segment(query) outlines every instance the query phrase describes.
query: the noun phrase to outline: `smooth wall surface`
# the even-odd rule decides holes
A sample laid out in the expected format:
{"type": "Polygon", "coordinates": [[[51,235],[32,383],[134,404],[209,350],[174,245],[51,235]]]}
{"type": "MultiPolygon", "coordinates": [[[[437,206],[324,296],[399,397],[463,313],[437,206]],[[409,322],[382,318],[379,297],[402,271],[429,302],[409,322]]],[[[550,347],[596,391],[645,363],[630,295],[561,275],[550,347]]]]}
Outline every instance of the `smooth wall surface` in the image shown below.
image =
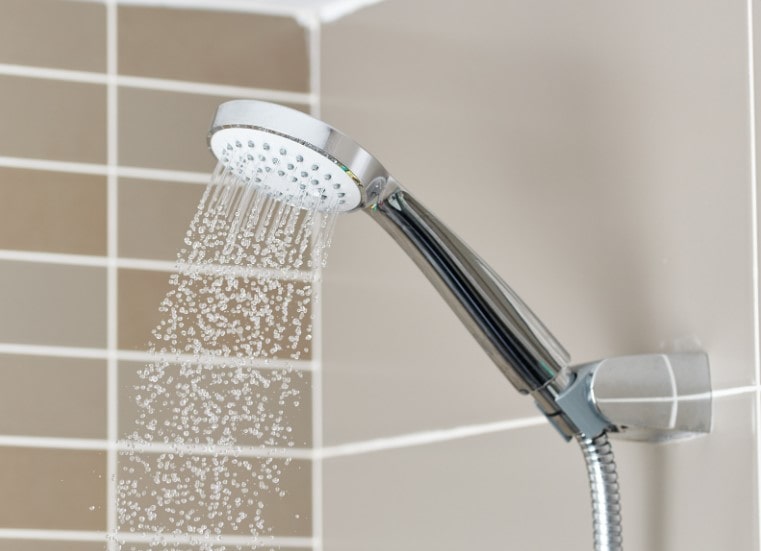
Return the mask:
{"type": "MultiPolygon", "coordinates": [[[[389,0],[322,28],[322,116],[371,150],[395,176],[477,250],[533,308],[579,363],[610,355],[702,349],[711,355],[716,426],[710,436],[668,446],[618,445],[626,548],[656,551],[759,550],[757,435],[758,365],[755,193],[747,4],[743,2],[525,2],[389,0]]],[[[591,510],[581,453],[536,419],[536,409],[511,388],[400,249],[363,213],[340,219],[324,283],[324,541],[326,550],[591,549],[591,510]],[[463,426],[485,433],[461,439],[452,429],[463,426]]]]}

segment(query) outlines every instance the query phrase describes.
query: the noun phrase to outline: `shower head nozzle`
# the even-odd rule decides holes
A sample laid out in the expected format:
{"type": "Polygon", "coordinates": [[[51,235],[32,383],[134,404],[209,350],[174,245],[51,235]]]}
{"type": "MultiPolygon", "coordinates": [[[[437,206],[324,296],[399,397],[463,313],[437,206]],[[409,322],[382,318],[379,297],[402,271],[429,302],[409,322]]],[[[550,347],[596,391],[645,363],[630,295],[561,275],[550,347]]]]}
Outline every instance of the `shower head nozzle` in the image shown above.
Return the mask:
{"type": "Polygon", "coordinates": [[[325,211],[346,212],[363,206],[366,200],[365,187],[377,177],[388,177],[385,169],[375,158],[350,138],[325,123],[296,110],[279,105],[253,100],[233,100],[220,105],[214,118],[208,138],[210,149],[219,160],[241,180],[266,190],[284,202],[325,211]]]}

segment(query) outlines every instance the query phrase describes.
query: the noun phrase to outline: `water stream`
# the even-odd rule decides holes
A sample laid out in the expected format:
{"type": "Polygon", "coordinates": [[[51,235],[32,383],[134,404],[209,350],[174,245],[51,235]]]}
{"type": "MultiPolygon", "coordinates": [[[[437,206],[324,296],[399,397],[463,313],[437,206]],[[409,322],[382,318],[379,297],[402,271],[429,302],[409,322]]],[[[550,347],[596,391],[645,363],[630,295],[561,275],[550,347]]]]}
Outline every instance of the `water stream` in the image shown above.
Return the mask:
{"type": "MultiPolygon", "coordinates": [[[[312,317],[316,284],[330,240],[336,213],[312,210],[306,191],[304,201],[280,202],[265,185],[271,166],[253,166],[257,186],[240,180],[221,164],[214,172],[188,230],[169,289],[159,308],[161,318],[152,335],[150,350],[155,359],[137,372],[123,432],[127,448],[120,451],[117,478],[118,527],[114,539],[124,551],[152,549],[272,549],[271,536],[310,536],[310,468],[307,449],[311,446],[310,365],[312,350],[312,317]]],[[[257,163],[253,158],[239,161],[257,163]]]]}

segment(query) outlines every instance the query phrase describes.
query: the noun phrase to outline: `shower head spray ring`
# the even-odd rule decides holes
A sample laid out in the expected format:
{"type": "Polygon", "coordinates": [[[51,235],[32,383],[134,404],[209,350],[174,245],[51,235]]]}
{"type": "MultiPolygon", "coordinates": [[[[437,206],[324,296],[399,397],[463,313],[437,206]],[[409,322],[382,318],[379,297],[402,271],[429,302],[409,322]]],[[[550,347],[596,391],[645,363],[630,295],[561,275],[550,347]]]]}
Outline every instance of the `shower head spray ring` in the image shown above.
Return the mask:
{"type": "Polygon", "coordinates": [[[350,138],[330,126],[299,111],[278,105],[252,100],[235,100],[219,105],[208,138],[210,149],[220,162],[239,179],[271,194],[285,203],[323,211],[347,212],[365,205],[365,186],[377,177],[387,177],[387,172],[375,158],[350,138]]]}

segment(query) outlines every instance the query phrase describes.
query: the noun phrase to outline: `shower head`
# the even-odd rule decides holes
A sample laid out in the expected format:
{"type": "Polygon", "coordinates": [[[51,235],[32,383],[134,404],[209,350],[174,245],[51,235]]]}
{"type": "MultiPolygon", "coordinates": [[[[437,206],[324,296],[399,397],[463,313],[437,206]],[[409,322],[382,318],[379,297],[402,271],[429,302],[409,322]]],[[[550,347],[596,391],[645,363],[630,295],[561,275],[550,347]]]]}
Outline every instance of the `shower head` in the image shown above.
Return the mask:
{"type": "Polygon", "coordinates": [[[217,159],[234,171],[240,179],[263,188],[284,202],[324,211],[347,212],[365,205],[365,187],[376,178],[387,178],[388,174],[376,159],[350,138],[325,123],[296,110],[279,105],[253,100],[235,100],[222,104],[218,109],[209,134],[209,146],[217,159]]]}
{"type": "Polygon", "coordinates": [[[375,158],[350,138],[326,124],[296,110],[260,101],[236,100],[222,104],[215,115],[209,135],[210,149],[232,174],[247,185],[255,186],[287,203],[311,209],[332,212],[363,210],[379,223],[411,257],[445,299],[496,365],[521,393],[530,393],[544,412],[568,438],[579,431],[555,403],[556,396],[569,385],[573,376],[568,370],[569,355],[526,305],[486,263],[395,180],[375,158]]]}

